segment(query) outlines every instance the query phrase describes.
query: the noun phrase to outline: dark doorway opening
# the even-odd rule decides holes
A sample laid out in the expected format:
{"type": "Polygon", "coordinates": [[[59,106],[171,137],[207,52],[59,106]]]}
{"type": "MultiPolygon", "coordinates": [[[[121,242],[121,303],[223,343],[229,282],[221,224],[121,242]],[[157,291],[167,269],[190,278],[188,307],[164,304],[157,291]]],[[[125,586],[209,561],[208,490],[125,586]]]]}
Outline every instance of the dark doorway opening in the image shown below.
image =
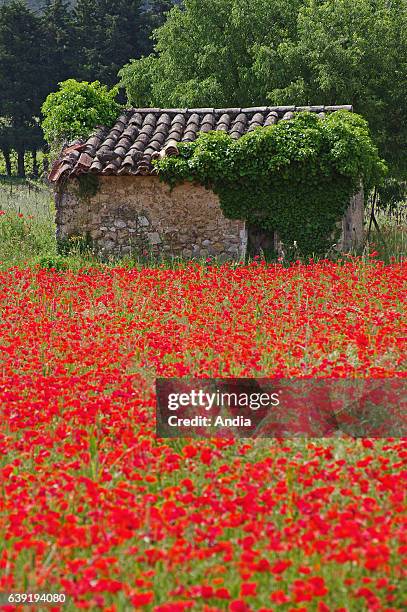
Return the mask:
{"type": "Polygon", "coordinates": [[[275,247],[274,232],[266,230],[258,225],[252,224],[248,224],[247,228],[248,234],[247,252],[248,256],[252,258],[256,256],[263,256],[267,259],[275,257],[275,247]]]}

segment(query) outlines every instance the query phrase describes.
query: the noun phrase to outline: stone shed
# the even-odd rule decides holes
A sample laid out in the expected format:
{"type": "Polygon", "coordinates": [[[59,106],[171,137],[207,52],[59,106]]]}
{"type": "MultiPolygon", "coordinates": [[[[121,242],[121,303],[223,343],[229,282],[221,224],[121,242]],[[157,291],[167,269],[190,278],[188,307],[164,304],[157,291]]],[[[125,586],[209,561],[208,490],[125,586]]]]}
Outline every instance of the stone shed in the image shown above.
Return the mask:
{"type": "MultiPolygon", "coordinates": [[[[278,237],[267,235],[242,221],[227,219],[222,213],[217,195],[202,186],[188,182],[173,188],[159,180],[151,161],[158,156],[177,155],[179,142],[190,142],[196,139],[199,132],[223,129],[236,139],[258,127],[273,125],[279,121],[290,120],[295,112],[305,110],[317,113],[321,117],[340,109],[352,110],[352,106],[264,107],[253,108],[230,108],[166,109],[150,108],[125,110],[111,129],[101,128],[85,142],[77,142],[64,148],[58,160],[54,163],[49,178],[55,189],[57,237],[59,244],[80,237],[89,241],[100,256],[149,255],[190,258],[215,256],[221,261],[244,258],[248,252],[253,255],[268,247],[278,245],[278,237]]],[[[342,221],[342,234],[337,248],[342,252],[360,245],[363,238],[363,193],[354,196],[342,221]]]]}

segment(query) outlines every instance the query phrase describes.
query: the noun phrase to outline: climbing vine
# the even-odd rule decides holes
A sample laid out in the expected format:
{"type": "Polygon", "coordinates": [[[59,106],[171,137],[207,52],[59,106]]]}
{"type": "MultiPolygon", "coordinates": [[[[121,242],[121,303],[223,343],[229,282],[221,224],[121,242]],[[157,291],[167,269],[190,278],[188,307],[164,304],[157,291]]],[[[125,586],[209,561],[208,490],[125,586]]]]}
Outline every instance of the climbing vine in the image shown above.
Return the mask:
{"type": "Polygon", "coordinates": [[[223,212],[228,218],[245,220],[269,231],[277,231],[288,252],[295,243],[299,254],[306,256],[325,254],[339,237],[337,224],[348,207],[350,197],[359,190],[361,180],[367,195],[373,185],[380,183],[386,172],[386,167],[371,139],[367,123],[361,116],[341,109],[321,119],[314,113],[306,112],[297,113],[293,118],[265,128],[258,128],[235,141],[225,132],[201,133],[195,142],[179,144],[179,156],[155,160],[160,178],[172,186],[185,181],[198,182],[218,194],[223,212]]]}
{"type": "Polygon", "coordinates": [[[97,176],[92,174],[83,174],[78,177],[78,194],[80,199],[89,199],[95,196],[99,189],[99,180],[97,176]]]}

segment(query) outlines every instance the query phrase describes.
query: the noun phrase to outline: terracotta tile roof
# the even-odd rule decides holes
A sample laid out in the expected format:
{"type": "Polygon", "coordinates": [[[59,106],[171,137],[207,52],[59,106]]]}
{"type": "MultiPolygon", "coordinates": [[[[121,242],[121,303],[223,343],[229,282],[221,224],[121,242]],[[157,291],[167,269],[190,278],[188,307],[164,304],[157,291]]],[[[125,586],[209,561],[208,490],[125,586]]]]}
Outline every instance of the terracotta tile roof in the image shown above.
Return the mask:
{"type": "Polygon", "coordinates": [[[291,119],[294,112],[306,110],[317,113],[322,118],[328,113],[341,109],[352,110],[352,106],[282,106],[270,107],[264,106],[251,108],[227,108],[167,109],[149,108],[129,109],[124,111],[112,128],[99,127],[97,132],[85,142],[77,142],[63,149],[59,158],[54,164],[49,176],[50,182],[57,182],[63,178],[88,173],[107,175],[143,175],[154,174],[152,160],[159,156],[178,154],[177,143],[195,141],[199,132],[207,132],[211,130],[222,130],[229,133],[231,137],[236,139],[258,127],[273,125],[279,121],[291,119]]]}

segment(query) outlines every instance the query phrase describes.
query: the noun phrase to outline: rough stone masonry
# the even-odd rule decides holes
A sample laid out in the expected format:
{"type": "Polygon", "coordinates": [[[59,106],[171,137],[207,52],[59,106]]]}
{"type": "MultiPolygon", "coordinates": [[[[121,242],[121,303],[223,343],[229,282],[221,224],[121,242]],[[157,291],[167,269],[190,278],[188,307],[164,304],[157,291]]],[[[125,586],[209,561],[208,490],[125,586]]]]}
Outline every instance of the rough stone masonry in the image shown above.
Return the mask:
{"type": "Polygon", "coordinates": [[[90,197],[79,197],[77,180],[71,179],[60,196],[57,208],[57,237],[60,242],[77,236],[81,238],[86,230],[96,252],[103,257],[163,255],[189,259],[215,256],[221,261],[244,258],[246,251],[247,232],[243,221],[229,220],[223,216],[218,198],[214,193],[198,185],[188,183],[175,187],[171,192],[170,187],[154,176],[127,177],[108,176],[99,178],[100,184],[97,193],[90,197]]]}
{"type": "MultiPolygon", "coordinates": [[[[244,221],[226,219],[221,210],[218,196],[211,191],[197,184],[185,183],[172,189],[154,176],[124,177],[106,176],[99,178],[99,189],[95,195],[80,198],[77,179],[70,179],[57,199],[57,238],[60,243],[76,237],[88,237],[95,252],[103,259],[126,256],[181,257],[187,259],[215,257],[221,262],[244,259],[247,253],[248,230],[244,221]]],[[[341,222],[341,237],[335,248],[341,252],[349,251],[361,242],[363,235],[363,190],[352,198],[349,207],[341,222]]],[[[260,253],[263,246],[261,240],[256,246],[260,253]]],[[[276,237],[273,245],[278,251],[278,238],[276,237]]]]}

